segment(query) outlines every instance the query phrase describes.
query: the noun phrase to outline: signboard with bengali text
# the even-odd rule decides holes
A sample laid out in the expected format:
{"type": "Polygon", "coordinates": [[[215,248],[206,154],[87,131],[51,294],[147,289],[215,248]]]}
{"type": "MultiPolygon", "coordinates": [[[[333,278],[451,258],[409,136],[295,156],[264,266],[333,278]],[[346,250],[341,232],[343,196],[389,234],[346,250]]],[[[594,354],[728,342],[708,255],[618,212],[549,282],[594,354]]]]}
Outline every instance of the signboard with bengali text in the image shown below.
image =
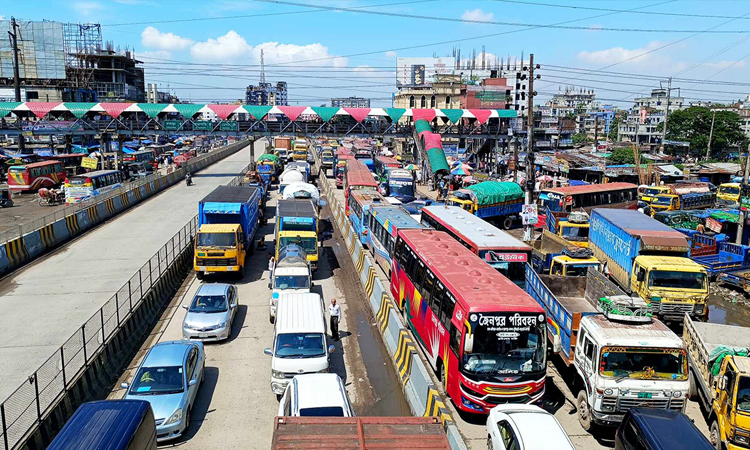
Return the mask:
{"type": "Polygon", "coordinates": [[[95,158],[83,157],[81,160],[81,167],[89,169],[96,169],[98,164],[98,160],[95,158]]]}

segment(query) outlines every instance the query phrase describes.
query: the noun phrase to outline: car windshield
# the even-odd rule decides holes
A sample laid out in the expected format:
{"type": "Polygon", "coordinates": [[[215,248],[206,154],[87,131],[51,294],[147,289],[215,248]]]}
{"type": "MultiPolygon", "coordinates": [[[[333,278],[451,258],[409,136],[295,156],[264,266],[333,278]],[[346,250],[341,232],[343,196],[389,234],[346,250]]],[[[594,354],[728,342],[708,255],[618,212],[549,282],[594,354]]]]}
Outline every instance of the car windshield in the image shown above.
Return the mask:
{"type": "Polygon", "coordinates": [[[414,190],[413,186],[411,182],[408,184],[402,184],[398,183],[398,184],[389,183],[389,192],[391,196],[403,196],[414,197],[414,190]]]}
{"type": "Polygon", "coordinates": [[[178,393],[183,392],[184,388],[183,370],[182,366],[166,366],[164,367],[141,367],[135,377],[130,391],[130,395],[150,395],[178,393]]]}
{"type": "Polygon", "coordinates": [[[198,233],[198,247],[234,247],[236,242],[236,238],[234,233],[198,233]]]}
{"type": "Polygon", "coordinates": [[[670,197],[659,196],[654,200],[654,204],[661,205],[667,205],[665,206],[671,205],[673,199],[670,197]]]}
{"type": "Polygon", "coordinates": [[[344,417],[344,412],[343,408],[339,407],[316,407],[314,408],[303,408],[299,410],[299,415],[303,417],[344,417]]]}
{"type": "Polygon", "coordinates": [[[274,289],[309,289],[310,287],[309,277],[297,275],[298,276],[280,276],[274,276],[274,289]]]}
{"type": "Polygon", "coordinates": [[[317,250],[317,241],[315,237],[284,237],[280,239],[280,243],[281,249],[287,245],[292,244],[296,244],[300,246],[308,253],[315,253],[317,250]]]}
{"type": "Polygon", "coordinates": [[[687,289],[705,289],[706,283],[706,274],[697,272],[685,272],[667,271],[653,270],[649,276],[649,287],[664,288],[687,289]]]}
{"type": "Polygon", "coordinates": [[[286,333],[278,335],[276,345],[276,357],[283,358],[302,358],[321,357],[326,355],[325,342],[325,338],[323,334],[317,333],[286,333]]]}
{"type": "Polygon", "coordinates": [[[524,328],[511,326],[509,322],[507,327],[494,327],[487,324],[476,326],[475,331],[472,352],[464,354],[462,360],[462,369],[466,372],[489,378],[499,379],[508,374],[526,373],[543,371],[545,367],[546,347],[544,328],[544,324],[536,324],[523,331],[513,331],[524,328]]]}
{"type": "Polygon", "coordinates": [[[737,409],[744,412],[750,412],[750,377],[744,376],[740,376],[737,387],[737,397],[736,401],[737,409]]]}
{"type": "Polygon", "coordinates": [[[562,227],[562,234],[564,238],[571,240],[582,240],[584,241],[588,239],[589,233],[589,227],[562,227]]]}
{"type": "Polygon", "coordinates": [[[719,189],[720,194],[731,195],[737,195],[740,193],[740,189],[737,187],[723,187],[719,189]]]}
{"type": "Polygon", "coordinates": [[[662,193],[662,190],[653,188],[647,188],[646,190],[645,188],[644,194],[648,196],[656,196],[662,193]]]}
{"type": "Polygon", "coordinates": [[[228,308],[227,302],[225,296],[204,296],[200,295],[195,297],[189,309],[189,312],[194,313],[213,313],[226,312],[228,308]]]}
{"type": "Polygon", "coordinates": [[[685,350],[681,349],[614,347],[603,347],[601,356],[600,371],[602,376],[618,378],[651,379],[687,380],[687,368],[685,350]]]}
{"type": "Polygon", "coordinates": [[[598,268],[599,265],[596,263],[592,264],[583,264],[567,265],[566,270],[566,276],[586,276],[589,268],[598,268]]]}

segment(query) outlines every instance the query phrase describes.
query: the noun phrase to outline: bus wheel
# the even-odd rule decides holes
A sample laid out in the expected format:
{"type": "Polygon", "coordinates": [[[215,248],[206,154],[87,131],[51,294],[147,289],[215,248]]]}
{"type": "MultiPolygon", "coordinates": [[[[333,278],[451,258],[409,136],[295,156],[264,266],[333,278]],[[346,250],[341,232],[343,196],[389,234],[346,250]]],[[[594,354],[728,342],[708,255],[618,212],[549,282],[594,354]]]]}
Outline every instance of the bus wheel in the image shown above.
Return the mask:
{"type": "Polygon", "coordinates": [[[508,216],[503,219],[502,224],[503,229],[508,230],[512,228],[514,222],[512,217],[508,216]]]}
{"type": "Polygon", "coordinates": [[[437,372],[438,380],[443,384],[443,388],[445,388],[445,383],[444,366],[442,360],[438,359],[437,364],[437,372]]]}
{"type": "Polygon", "coordinates": [[[587,399],[587,395],[585,391],[581,390],[578,394],[577,399],[578,418],[579,422],[583,429],[587,432],[591,430],[591,414],[589,408],[587,399]]]}

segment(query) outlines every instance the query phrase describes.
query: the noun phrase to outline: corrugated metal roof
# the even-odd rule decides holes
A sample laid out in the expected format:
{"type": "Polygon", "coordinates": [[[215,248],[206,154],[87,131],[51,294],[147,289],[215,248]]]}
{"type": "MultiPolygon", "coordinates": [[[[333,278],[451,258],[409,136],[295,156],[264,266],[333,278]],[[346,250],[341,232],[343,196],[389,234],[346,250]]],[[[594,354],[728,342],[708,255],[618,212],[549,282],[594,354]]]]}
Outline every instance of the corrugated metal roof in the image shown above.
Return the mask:
{"type": "Polygon", "coordinates": [[[317,211],[311,199],[283,199],[278,201],[277,206],[277,217],[310,217],[317,218],[317,211]]]}
{"type": "Polygon", "coordinates": [[[325,322],[322,303],[319,295],[312,293],[295,293],[291,294],[284,294],[279,298],[276,316],[276,334],[302,332],[325,332],[325,322]]]}
{"type": "Polygon", "coordinates": [[[619,182],[615,183],[609,183],[589,185],[564,187],[558,188],[545,189],[541,192],[551,192],[563,195],[569,195],[585,193],[591,193],[606,192],[614,190],[627,189],[636,189],[637,187],[635,184],[619,182]]]}

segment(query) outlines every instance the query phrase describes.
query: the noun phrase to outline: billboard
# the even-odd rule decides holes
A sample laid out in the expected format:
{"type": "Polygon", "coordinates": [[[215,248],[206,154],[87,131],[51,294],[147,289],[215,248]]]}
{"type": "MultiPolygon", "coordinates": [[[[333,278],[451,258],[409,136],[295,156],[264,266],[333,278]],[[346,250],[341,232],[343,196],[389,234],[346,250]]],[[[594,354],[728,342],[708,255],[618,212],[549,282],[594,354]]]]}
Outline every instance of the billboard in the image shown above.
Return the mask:
{"type": "Polygon", "coordinates": [[[440,74],[455,74],[455,57],[407,57],[405,58],[397,58],[397,63],[396,73],[397,77],[396,82],[397,87],[408,86],[428,86],[433,83],[435,75],[440,74]]]}
{"type": "MultiPolygon", "coordinates": [[[[65,53],[63,47],[63,26],[62,22],[18,21],[19,66],[20,78],[31,79],[65,79],[65,53]]],[[[0,27],[3,37],[0,41],[0,78],[13,78],[13,51],[7,32],[12,32],[10,20],[0,20],[0,27]]]]}

